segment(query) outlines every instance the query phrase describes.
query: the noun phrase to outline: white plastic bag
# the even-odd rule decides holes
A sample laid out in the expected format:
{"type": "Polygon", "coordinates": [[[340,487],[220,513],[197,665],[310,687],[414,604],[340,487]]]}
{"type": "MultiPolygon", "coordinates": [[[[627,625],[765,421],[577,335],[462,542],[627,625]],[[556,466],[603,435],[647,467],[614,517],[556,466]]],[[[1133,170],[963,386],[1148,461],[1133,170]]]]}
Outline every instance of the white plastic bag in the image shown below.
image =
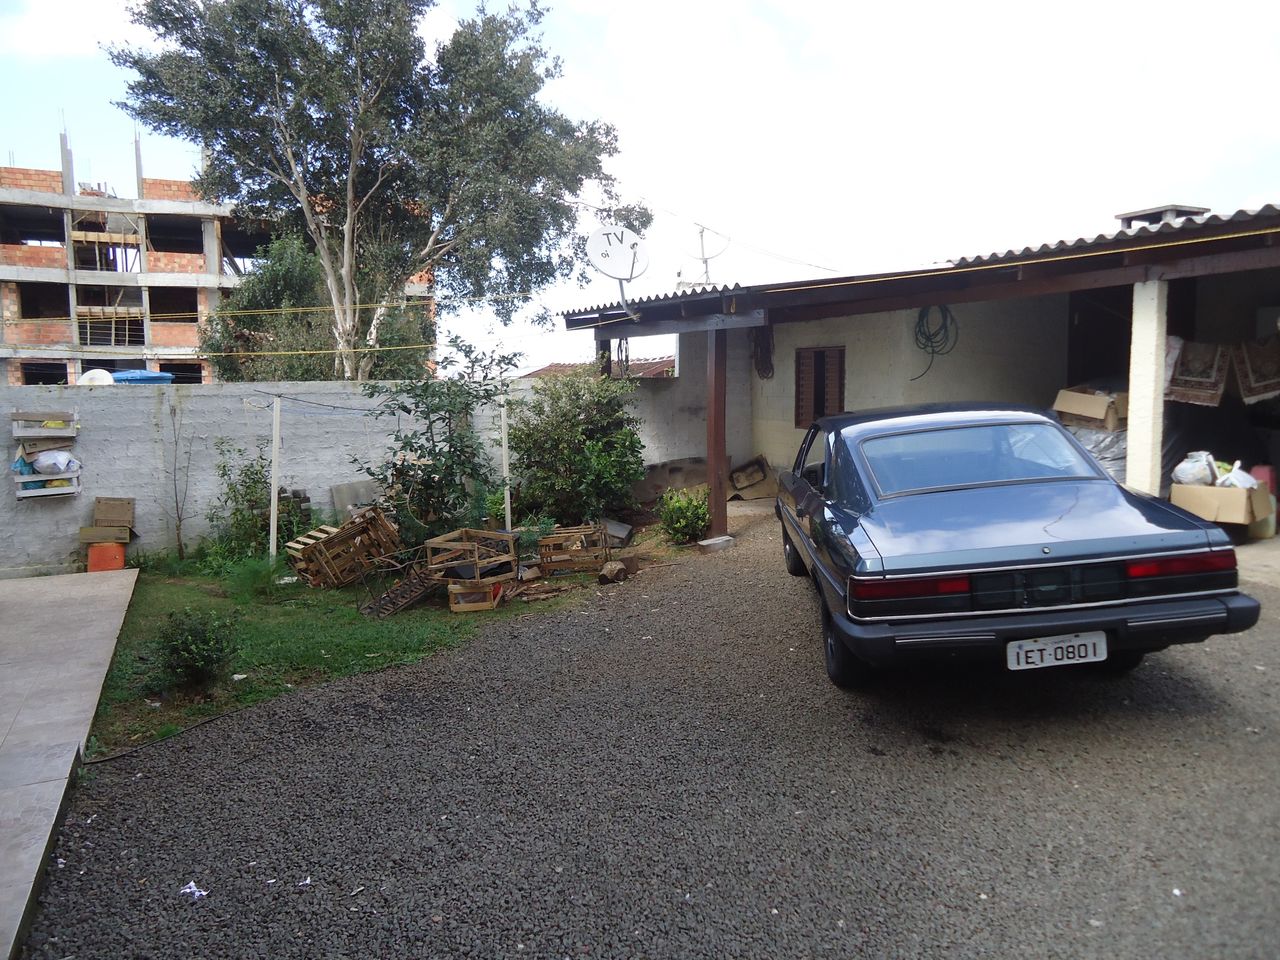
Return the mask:
{"type": "Polygon", "coordinates": [[[1236,460],[1229,471],[1224,472],[1216,481],[1216,486],[1227,487],[1235,487],[1243,489],[1255,489],[1258,481],[1248,473],[1240,469],[1240,461],[1236,460]]]}
{"type": "Polygon", "coordinates": [[[1217,478],[1216,464],[1211,453],[1207,451],[1190,452],[1183,461],[1176,466],[1172,472],[1172,478],[1175,483],[1186,485],[1214,485],[1217,478]]]}
{"type": "Polygon", "coordinates": [[[73,456],[65,451],[54,450],[40,453],[33,462],[33,467],[37,473],[47,475],[54,475],[66,473],[79,468],[80,464],[73,456]]]}

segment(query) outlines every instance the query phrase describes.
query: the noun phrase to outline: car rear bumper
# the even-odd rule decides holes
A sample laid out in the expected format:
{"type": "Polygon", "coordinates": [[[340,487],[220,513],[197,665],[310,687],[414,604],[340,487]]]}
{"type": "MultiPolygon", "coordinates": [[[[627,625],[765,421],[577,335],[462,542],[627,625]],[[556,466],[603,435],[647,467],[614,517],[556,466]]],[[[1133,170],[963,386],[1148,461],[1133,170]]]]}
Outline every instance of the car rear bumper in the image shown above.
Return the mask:
{"type": "Polygon", "coordinates": [[[1221,596],[1152,602],[1086,610],[1055,611],[1050,609],[989,617],[961,617],[926,621],[863,623],[848,618],[843,612],[831,612],[836,631],[855,654],[871,664],[886,664],[916,656],[946,656],[973,658],[1004,657],[1005,645],[1011,641],[1090,631],[1106,631],[1110,650],[1154,651],[1174,644],[1200,642],[1212,635],[1245,631],[1257,623],[1260,611],[1259,603],[1247,595],[1236,593],[1221,596]]]}

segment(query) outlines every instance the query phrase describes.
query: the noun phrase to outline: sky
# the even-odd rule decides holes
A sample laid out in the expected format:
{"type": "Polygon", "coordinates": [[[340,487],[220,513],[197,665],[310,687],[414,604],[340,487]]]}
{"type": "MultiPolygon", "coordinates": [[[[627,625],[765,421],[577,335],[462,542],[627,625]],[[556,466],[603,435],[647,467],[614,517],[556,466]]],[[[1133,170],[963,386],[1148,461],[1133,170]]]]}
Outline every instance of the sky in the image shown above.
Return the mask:
{"type": "MultiPolygon", "coordinates": [[[[1175,202],[1227,212],[1280,202],[1280,124],[1275,123],[1280,76],[1280,3],[1239,0],[1206,3],[1076,0],[1072,3],[790,2],[783,0],[647,0],[643,3],[548,0],[542,43],[564,66],[543,98],[574,119],[603,119],[617,128],[621,152],[608,164],[625,199],[647,202],[656,218],[646,237],[651,267],[627,288],[634,298],[674,291],[681,280],[701,280],[700,225],[713,284],[748,284],[914,268],[967,256],[1113,232],[1120,212],[1175,202]]],[[[0,164],[57,168],[59,132],[68,132],[79,181],[105,182],[121,196],[134,195],[133,122],[117,106],[129,77],[109,63],[101,44],[147,42],[125,15],[126,0],[0,0],[0,88],[8,93],[0,119],[0,164]]],[[[447,326],[480,344],[523,351],[525,366],[591,357],[588,334],[547,333],[521,323],[500,330],[481,312],[450,317],[447,326]]],[[[139,130],[146,176],[182,178],[195,172],[198,149],[139,130]]],[[[537,302],[552,311],[617,301],[618,283],[601,277],[584,289],[570,284],[543,291],[537,302]]],[[[465,0],[441,0],[421,27],[424,37],[442,38],[476,7],[465,0]]],[[[670,352],[669,337],[631,342],[633,358],[670,352]]]]}

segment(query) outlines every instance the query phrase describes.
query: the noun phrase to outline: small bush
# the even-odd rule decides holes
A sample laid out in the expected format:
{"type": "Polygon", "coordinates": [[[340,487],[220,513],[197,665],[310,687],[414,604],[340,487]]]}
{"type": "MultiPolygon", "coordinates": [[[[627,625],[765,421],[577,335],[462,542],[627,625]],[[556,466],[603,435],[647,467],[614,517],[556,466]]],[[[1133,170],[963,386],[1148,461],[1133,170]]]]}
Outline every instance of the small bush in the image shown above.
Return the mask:
{"type": "Polygon", "coordinates": [[[659,501],[658,510],[660,522],[667,537],[675,543],[689,543],[703,539],[710,525],[709,496],[706,490],[698,493],[684,491],[668,490],[659,501]]]}
{"type": "Polygon", "coordinates": [[[179,559],[175,553],[163,551],[148,552],[139,550],[126,555],[126,566],[137,569],[142,572],[169,577],[183,576],[191,572],[193,565],[189,559],[179,559]]]}
{"type": "Polygon", "coordinates": [[[239,601],[250,601],[256,599],[272,599],[282,591],[282,585],[277,581],[288,574],[288,567],[280,555],[273,560],[266,556],[246,558],[240,561],[230,568],[226,577],[228,592],[239,601]]]}
{"type": "Polygon", "coordinates": [[[158,637],[163,665],[173,680],[183,686],[208,686],[225,676],[238,649],[238,623],[235,614],[225,615],[213,610],[197,610],[187,607],[183,611],[170,613],[162,626],[158,637]]]}
{"type": "Polygon", "coordinates": [[[542,378],[535,383],[531,399],[512,403],[513,416],[508,437],[514,472],[519,478],[518,495],[520,513],[549,516],[566,525],[591,521],[633,505],[631,486],[644,476],[643,446],[636,429],[640,421],[628,409],[634,404],[634,383],[579,374],[542,378]]]}

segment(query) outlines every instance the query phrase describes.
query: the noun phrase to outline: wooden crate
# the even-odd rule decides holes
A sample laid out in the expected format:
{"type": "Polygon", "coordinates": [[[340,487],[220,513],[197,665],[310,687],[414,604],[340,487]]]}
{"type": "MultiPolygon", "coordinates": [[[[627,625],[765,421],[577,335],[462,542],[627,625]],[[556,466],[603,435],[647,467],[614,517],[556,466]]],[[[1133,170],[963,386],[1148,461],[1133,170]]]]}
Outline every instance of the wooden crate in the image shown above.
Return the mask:
{"type": "Polygon", "coordinates": [[[16,497],[20,499],[39,497],[53,497],[79,494],[81,490],[81,471],[76,469],[59,474],[14,474],[13,479],[17,485],[16,497]],[[68,486],[47,487],[47,481],[61,480],[70,481],[68,486]],[[41,484],[30,489],[24,489],[24,484],[41,484]]]}
{"type": "Polygon", "coordinates": [[[396,529],[377,508],[369,508],[337,528],[330,526],[322,526],[303,535],[285,545],[286,552],[298,576],[311,586],[337,588],[349,585],[359,580],[364,572],[376,566],[379,559],[401,551],[401,544],[396,529]]]}
{"type": "Polygon", "coordinates": [[[538,541],[539,567],[544,575],[567,572],[597,572],[610,558],[610,549],[605,525],[597,525],[556,528],[538,541]]]}
{"type": "Polygon", "coordinates": [[[12,422],[12,434],[14,438],[57,438],[76,437],[78,430],[77,411],[14,411],[9,415],[12,422]],[[63,426],[46,426],[46,424],[62,423],[63,426]]]}
{"type": "Polygon", "coordinates": [[[455,613],[480,611],[496,609],[503,598],[505,587],[501,581],[485,584],[466,584],[452,583],[448,584],[448,593],[450,610],[455,613]]]}
{"type": "Polygon", "coordinates": [[[518,572],[517,535],[506,532],[463,528],[424,542],[424,555],[421,565],[428,575],[441,582],[470,586],[487,585],[514,579],[518,572]]]}

